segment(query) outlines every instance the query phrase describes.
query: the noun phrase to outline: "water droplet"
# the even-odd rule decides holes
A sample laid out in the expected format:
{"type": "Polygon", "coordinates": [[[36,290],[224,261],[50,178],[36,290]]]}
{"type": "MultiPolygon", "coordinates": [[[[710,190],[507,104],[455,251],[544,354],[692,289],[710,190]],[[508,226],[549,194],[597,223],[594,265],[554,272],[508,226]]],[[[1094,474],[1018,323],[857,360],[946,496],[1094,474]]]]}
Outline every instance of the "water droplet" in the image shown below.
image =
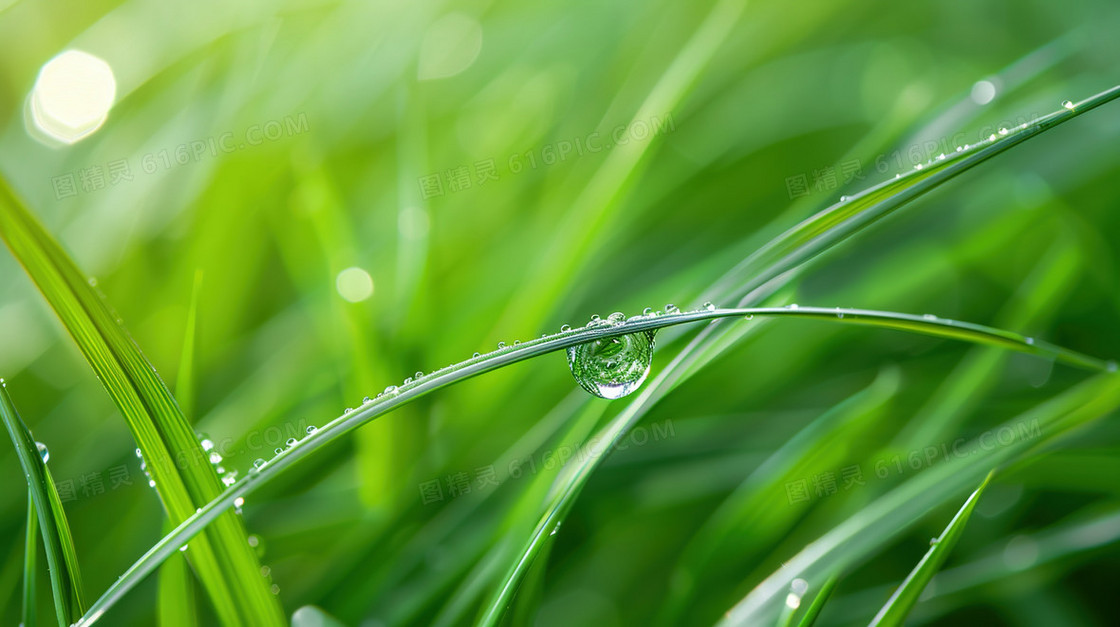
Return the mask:
{"type": "Polygon", "coordinates": [[[1115,360],[1111,360],[1107,363],[1106,367],[1109,372],[1116,372],[1118,369],[1118,365],[1115,360]]]}
{"type": "Polygon", "coordinates": [[[988,141],[994,141],[998,138],[997,137],[995,134],[991,134],[988,139],[990,140],[988,141]]]}
{"type": "Polygon", "coordinates": [[[424,375],[425,374],[421,371],[417,371],[414,375],[414,379],[419,379],[423,377],[424,375]]]}
{"type": "Polygon", "coordinates": [[[836,312],[837,318],[842,319],[844,316],[844,314],[840,307],[836,307],[836,312]]]}
{"type": "Polygon", "coordinates": [[[200,444],[203,450],[208,451],[212,450],[214,446],[212,441],[204,434],[199,434],[200,440],[200,444]]]}
{"type": "Polygon", "coordinates": [[[188,548],[188,546],[186,543],[177,549],[181,552],[185,552],[188,548]]]}
{"type": "Polygon", "coordinates": [[[960,152],[964,149],[960,146],[957,146],[955,149],[956,152],[960,152]]]}
{"type": "Polygon", "coordinates": [[[280,590],[279,586],[277,584],[273,584],[270,588],[271,593],[274,595],[278,595],[280,590]]]}
{"type": "Polygon", "coordinates": [[[297,442],[296,438],[289,438],[286,442],[286,447],[290,447],[294,446],[297,442]]]}
{"type": "Polygon", "coordinates": [[[474,352],[472,356],[472,358],[476,358],[480,357],[480,353],[478,352],[474,352]]]}
{"type": "Polygon", "coordinates": [[[678,309],[676,305],[669,303],[671,304],[666,304],[664,309],[667,314],[677,313],[678,309]]]}
{"type": "Polygon", "coordinates": [[[932,314],[923,314],[923,318],[927,320],[937,320],[937,316],[932,314]]]}
{"type": "Polygon", "coordinates": [[[1074,103],[1073,103],[1069,100],[1064,100],[1061,104],[1064,108],[1072,111],[1075,107],[1074,103]]]}
{"type": "Polygon", "coordinates": [[[923,167],[923,165],[921,164],[916,164],[914,167],[915,170],[921,170],[923,167]]]}
{"type": "Polygon", "coordinates": [[[142,452],[140,448],[136,448],[135,450],[135,454],[137,458],[141,458],[142,460],[142,452]]]}
{"type": "Polygon", "coordinates": [[[255,534],[250,534],[247,538],[247,543],[252,547],[257,547],[261,544],[259,536],[255,534]]]}
{"type": "Polygon", "coordinates": [[[212,451],[209,456],[210,463],[215,465],[221,462],[222,458],[220,454],[216,451],[212,451]]]}
{"type": "Polygon", "coordinates": [[[849,197],[845,195],[841,195],[838,201],[842,203],[845,202],[849,199],[849,197]]]}
{"type": "Polygon", "coordinates": [[[570,325],[566,324],[565,324],[561,326],[560,331],[562,333],[570,331],[571,329],[570,325]]]}
{"type": "Polygon", "coordinates": [[[708,311],[713,311],[717,308],[716,307],[713,303],[709,302],[706,302],[703,304],[703,308],[708,311]]]}
{"type": "Polygon", "coordinates": [[[313,425],[311,425],[306,428],[306,433],[309,435],[314,433],[317,431],[317,427],[313,425]]]}
{"type": "Polygon", "coordinates": [[[498,350],[504,349],[506,346],[505,342],[498,342],[498,344],[497,346],[498,350]]]}
{"type": "Polygon", "coordinates": [[[1035,341],[1033,337],[1026,337],[1025,340],[1026,344],[1031,345],[1033,345],[1035,341]]]}
{"type": "Polygon", "coordinates": [[[386,395],[389,395],[396,394],[398,390],[397,386],[393,385],[391,385],[386,388],[385,389],[383,393],[386,395]]]}
{"type": "Polygon", "coordinates": [[[597,322],[601,320],[600,316],[597,314],[593,314],[590,319],[591,322],[597,322]]]}
{"type": "Polygon", "coordinates": [[[233,503],[236,509],[237,513],[241,513],[241,509],[243,506],[245,501],[243,497],[236,497],[233,503]]]}
{"type": "Polygon", "coordinates": [[[938,160],[942,160],[945,159],[946,155],[944,153],[940,153],[937,157],[938,160]]]}
{"type": "Polygon", "coordinates": [[[894,178],[897,179],[899,179],[901,176],[901,174],[896,173],[894,178]]]}
{"type": "Polygon", "coordinates": [[[412,383],[413,379],[411,377],[407,377],[402,383],[403,385],[407,385],[411,383],[412,383]]]}
{"type": "Polygon", "coordinates": [[[156,486],[156,482],[153,480],[155,479],[149,479],[149,480],[148,484],[150,488],[155,488],[156,486]]]}
{"type": "Polygon", "coordinates": [[[258,469],[265,465],[266,461],[262,458],[257,458],[253,463],[254,469],[258,469]]]}
{"type": "Polygon", "coordinates": [[[998,129],[998,131],[999,135],[1004,136],[1008,134],[1008,129],[1002,127],[998,129]]]}
{"type": "Polygon", "coordinates": [[[787,305],[786,308],[791,310],[795,310],[799,309],[799,305],[795,303],[794,303],[787,305]]]}
{"type": "Polygon", "coordinates": [[[362,400],[362,404],[365,405],[371,403],[374,399],[368,396],[364,396],[362,400]]]}
{"type": "Polygon", "coordinates": [[[43,463],[47,463],[50,457],[48,447],[44,444],[40,442],[36,442],[36,446],[37,448],[43,463]]]}
{"type": "Polygon", "coordinates": [[[650,307],[645,307],[643,310],[642,315],[647,316],[653,315],[653,311],[655,311],[650,307]]]}
{"type": "Polygon", "coordinates": [[[235,473],[231,472],[223,476],[221,480],[224,485],[228,487],[234,484],[236,480],[235,473]]]}
{"type": "Polygon", "coordinates": [[[274,453],[275,455],[279,455],[284,452],[282,451],[285,449],[278,447],[275,450],[274,448],[274,453]]]}
{"type": "Polygon", "coordinates": [[[578,384],[593,395],[612,400],[626,396],[638,388],[649,374],[655,344],[653,331],[646,331],[616,337],[604,338],[567,348],[569,366],[578,384]]]}
{"type": "Polygon", "coordinates": [[[517,346],[521,344],[521,341],[519,340],[515,340],[513,344],[515,346],[517,346]]]}

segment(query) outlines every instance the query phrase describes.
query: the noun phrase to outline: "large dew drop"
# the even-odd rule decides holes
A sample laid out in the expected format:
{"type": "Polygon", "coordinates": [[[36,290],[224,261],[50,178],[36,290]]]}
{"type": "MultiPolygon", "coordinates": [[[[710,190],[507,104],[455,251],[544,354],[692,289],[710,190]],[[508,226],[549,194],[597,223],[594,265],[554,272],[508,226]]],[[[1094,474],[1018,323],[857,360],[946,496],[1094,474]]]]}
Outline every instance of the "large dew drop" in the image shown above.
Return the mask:
{"type": "Polygon", "coordinates": [[[568,348],[567,352],[569,365],[575,379],[585,390],[596,396],[612,400],[624,397],[640,387],[649,374],[655,344],[653,331],[646,331],[620,336],[600,339],[568,348]]]}

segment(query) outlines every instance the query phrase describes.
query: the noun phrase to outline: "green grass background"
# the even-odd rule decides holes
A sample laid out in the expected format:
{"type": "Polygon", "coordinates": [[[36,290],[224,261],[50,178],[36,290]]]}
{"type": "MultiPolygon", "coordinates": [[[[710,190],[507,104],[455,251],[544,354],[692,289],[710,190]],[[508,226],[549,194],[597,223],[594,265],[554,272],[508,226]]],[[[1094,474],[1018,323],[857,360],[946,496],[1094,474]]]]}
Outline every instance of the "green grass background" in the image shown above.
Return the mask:
{"type": "MultiPolygon", "coordinates": [[[[1119,14],[1111,3],[953,2],[938,5],[737,3],[289,2],[275,3],[17,2],[0,9],[0,170],[100,288],[200,430],[229,447],[224,466],[241,472],[308,425],[319,425],[404,377],[617,310],[699,305],[704,289],[773,234],[839,199],[929,158],[927,141],[953,148],[1117,84],[1119,14]],[[118,77],[118,101],[102,130],[68,149],[44,148],[25,132],[25,99],[43,62],[71,46],[105,57],[118,77]],[[465,71],[445,79],[420,80],[422,57],[438,64],[469,57],[470,42],[427,37],[433,23],[452,11],[471,16],[482,26],[481,52],[465,71]],[[655,138],[543,163],[559,143],[668,115],[672,128],[655,138]],[[231,133],[238,143],[272,120],[288,125],[280,138],[179,165],[176,148],[231,133]],[[134,179],[59,200],[54,178],[127,159],[134,179]],[[421,178],[493,159],[499,179],[424,199],[421,178]],[[376,291],[365,303],[347,303],[335,289],[336,274],[354,265],[370,272],[376,291]],[[179,372],[197,279],[197,324],[189,373],[179,372]],[[999,91],[989,105],[971,100],[972,85],[993,75],[999,91]],[[864,179],[844,184],[839,164],[858,159],[864,179]],[[144,172],[145,157],[167,150],[174,165],[144,172]],[[809,195],[792,199],[786,183],[803,174],[809,195]],[[813,188],[814,173],[831,166],[840,180],[813,188]]],[[[735,345],[659,403],[642,424],[651,440],[616,452],[598,470],[518,595],[510,621],[542,625],[655,623],[685,586],[683,624],[711,624],[784,560],[894,486],[929,468],[894,472],[891,459],[982,433],[1084,379],[1085,373],[1034,358],[881,330],[782,319],[735,345]],[[783,480],[757,508],[728,499],[769,455],[839,403],[868,388],[834,444],[792,480],[859,465],[867,484],[790,505],[783,480]],[[730,520],[726,538],[708,538],[712,516],[730,520]],[[708,540],[717,548],[691,571],[689,558],[708,540]],[[965,389],[952,412],[929,409],[965,389]]],[[[471,621],[489,588],[492,550],[534,523],[556,450],[584,442],[588,425],[606,420],[623,406],[584,397],[558,353],[441,390],[368,426],[248,499],[243,512],[286,611],[316,603],[348,625],[471,621]],[[472,479],[472,493],[451,498],[445,481],[460,471],[472,479]],[[533,459],[541,470],[507,478],[514,459],[533,459]],[[443,481],[443,500],[424,504],[421,486],[443,481]],[[493,466],[502,486],[478,485],[478,469],[493,466]]],[[[1118,358],[1120,111],[1111,104],[979,167],[827,254],[783,296],[790,302],[929,313],[1008,328],[1097,356],[1118,358]]],[[[1120,430],[1113,416],[995,477],[914,624],[1105,625],[1115,619],[1112,584],[1120,567],[1120,430]],[[1063,543],[1044,540],[1085,520],[1105,521],[1063,543]]],[[[55,481],[74,480],[78,497],[66,504],[88,596],[94,599],[161,535],[163,514],[138,465],[126,426],[66,333],[11,255],[0,254],[0,373],[36,438],[49,446],[55,481]],[[81,480],[101,472],[105,493],[84,495],[81,480]],[[127,466],[132,485],[111,486],[110,469],[127,466]]],[[[965,499],[939,506],[843,579],[820,620],[829,626],[869,621],[965,499]]],[[[0,446],[0,623],[18,623],[27,492],[13,449],[0,446]]],[[[106,625],[148,625],[158,619],[154,576],[109,613],[106,625]]],[[[49,617],[46,579],[39,584],[41,618],[49,617]]],[[[214,620],[200,593],[199,621],[214,620]]]]}

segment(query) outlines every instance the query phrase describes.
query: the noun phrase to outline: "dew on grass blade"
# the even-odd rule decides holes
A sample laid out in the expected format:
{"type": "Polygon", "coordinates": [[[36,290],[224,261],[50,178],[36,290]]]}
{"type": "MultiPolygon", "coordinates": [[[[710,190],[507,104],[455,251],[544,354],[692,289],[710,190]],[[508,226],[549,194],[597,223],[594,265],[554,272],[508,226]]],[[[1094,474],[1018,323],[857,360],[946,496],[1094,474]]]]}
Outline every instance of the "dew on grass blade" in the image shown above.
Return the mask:
{"type": "Polygon", "coordinates": [[[653,330],[601,339],[567,348],[569,366],[574,377],[581,387],[593,395],[610,400],[625,397],[639,387],[649,375],[655,343],[653,330]]]}
{"type": "Polygon", "coordinates": [[[40,442],[36,442],[36,446],[38,450],[42,460],[44,464],[48,462],[50,457],[48,447],[44,444],[40,442]]]}
{"type": "Polygon", "coordinates": [[[1061,104],[1063,108],[1064,108],[1068,110],[1074,110],[1075,106],[1070,100],[1064,100],[1061,104]]]}

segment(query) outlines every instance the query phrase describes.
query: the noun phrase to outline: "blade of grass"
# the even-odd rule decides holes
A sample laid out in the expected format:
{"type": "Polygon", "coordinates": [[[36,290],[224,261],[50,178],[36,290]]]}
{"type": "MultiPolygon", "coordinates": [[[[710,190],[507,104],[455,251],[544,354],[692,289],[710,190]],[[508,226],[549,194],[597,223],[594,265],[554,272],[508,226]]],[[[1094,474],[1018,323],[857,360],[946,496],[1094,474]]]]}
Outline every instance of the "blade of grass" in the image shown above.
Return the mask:
{"type": "Polygon", "coordinates": [[[948,525],[919,562],[873,619],[871,623],[872,627],[902,625],[906,617],[917,603],[922,592],[941,567],[958,541],[981,495],[990,482],[995,471],[991,471],[980,485],[970,496],[948,525]]]}
{"type": "MultiPolygon", "coordinates": [[[[15,196],[5,180],[0,176],[0,235],[60,318],[125,419],[155,481],[156,489],[171,521],[177,524],[195,512],[198,505],[221,493],[222,484],[171,393],[128,334],[117,317],[62,248],[15,196]]],[[[240,520],[230,511],[190,547],[189,556],[222,622],[230,625],[253,624],[280,625],[285,621],[280,606],[259,575],[259,562],[246,541],[246,533],[240,520]]]]}
{"type": "MultiPolygon", "coordinates": [[[[20,464],[29,483],[30,503],[42,535],[52,587],[56,613],[61,626],[69,625],[84,612],[85,605],[81,588],[81,578],[75,549],[61,502],[36,442],[18,414],[4,384],[0,379],[0,415],[15,447],[20,464]]],[[[32,516],[29,512],[29,529],[32,516]]],[[[33,544],[29,537],[28,544],[33,544]]]]}
{"type": "Polygon", "coordinates": [[[1120,405],[1120,376],[1109,373],[1096,376],[1005,423],[997,429],[1010,429],[1016,436],[1007,446],[985,447],[979,438],[962,448],[963,454],[929,468],[873,502],[789,559],[728,612],[721,625],[754,625],[776,614],[793,577],[812,578],[816,572],[843,569],[864,558],[918,520],[929,509],[954,497],[971,483],[979,481],[988,471],[1020,457],[1031,450],[1051,444],[1060,436],[1116,410],[1120,405]]]}
{"type": "Polygon", "coordinates": [[[838,582],[839,577],[835,575],[827,579],[799,622],[797,627],[812,627],[815,623],[827,601],[828,601],[838,582]]]}
{"type": "Polygon", "coordinates": [[[38,521],[33,501],[33,496],[29,486],[28,497],[23,586],[22,626],[27,627],[33,627],[37,626],[36,579],[37,573],[38,521]]]}
{"type": "MultiPolygon", "coordinates": [[[[939,318],[856,309],[800,307],[780,308],[707,309],[663,315],[637,316],[616,325],[602,320],[600,325],[572,329],[494,351],[447,367],[404,384],[391,393],[381,395],[331,421],[266,462],[262,460],[246,475],[181,523],[128,569],[90,609],[77,625],[91,625],[102,613],[175,551],[233,505],[235,501],[264,485],[299,461],[374,419],[433,391],[508,365],[598,339],[691,323],[758,316],[804,318],[905,330],[936,336],[986,344],[1042,355],[1088,369],[1109,370],[1114,364],[1049,344],[1032,340],[1012,332],[939,318]]],[[[534,536],[538,543],[552,528],[538,529],[534,536]]],[[[602,451],[607,451],[613,439],[598,442],[602,451]]],[[[605,455],[587,455],[586,459],[599,459],[605,455]]],[[[522,568],[528,566],[530,560],[521,564],[522,568]]]]}

